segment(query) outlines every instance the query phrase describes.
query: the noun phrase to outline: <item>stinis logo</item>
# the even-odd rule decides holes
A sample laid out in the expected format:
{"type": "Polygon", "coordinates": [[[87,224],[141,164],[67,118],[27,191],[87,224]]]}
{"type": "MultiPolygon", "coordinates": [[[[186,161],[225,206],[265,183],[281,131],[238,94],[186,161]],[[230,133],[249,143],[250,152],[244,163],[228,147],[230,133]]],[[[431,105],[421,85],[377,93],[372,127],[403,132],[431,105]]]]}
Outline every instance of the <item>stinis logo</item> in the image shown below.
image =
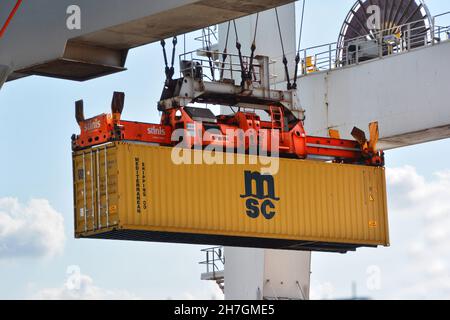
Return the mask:
{"type": "Polygon", "coordinates": [[[13,18],[17,12],[23,0],[18,0],[10,13],[7,18],[3,25],[2,26],[0,21],[0,25],[1,27],[0,32],[0,39],[2,38],[6,31],[13,18]]]}
{"type": "Polygon", "coordinates": [[[275,210],[276,208],[274,202],[281,200],[275,194],[275,186],[274,177],[271,175],[262,175],[258,172],[245,171],[244,175],[245,181],[245,195],[241,195],[241,198],[246,199],[247,216],[254,219],[258,218],[262,214],[265,219],[269,220],[273,219],[276,214],[275,210]]]}
{"type": "Polygon", "coordinates": [[[88,132],[89,131],[93,131],[101,128],[101,124],[99,119],[94,119],[87,122],[84,127],[84,131],[88,132]]]}
{"type": "Polygon", "coordinates": [[[164,128],[155,126],[154,126],[147,128],[147,133],[150,135],[156,135],[165,136],[166,134],[166,130],[164,128]]]}

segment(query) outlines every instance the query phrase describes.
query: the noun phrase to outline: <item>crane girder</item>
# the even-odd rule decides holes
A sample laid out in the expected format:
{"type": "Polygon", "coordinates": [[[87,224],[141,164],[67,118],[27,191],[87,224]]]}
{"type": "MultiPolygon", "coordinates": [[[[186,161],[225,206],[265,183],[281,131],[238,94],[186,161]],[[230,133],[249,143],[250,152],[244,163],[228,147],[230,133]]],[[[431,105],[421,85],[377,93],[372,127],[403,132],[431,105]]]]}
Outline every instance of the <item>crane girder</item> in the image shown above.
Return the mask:
{"type": "MultiPolygon", "coordinates": [[[[178,0],[155,1],[151,0],[118,1],[102,0],[78,0],[75,6],[71,0],[23,1],[13,16],[0,40],[0,86],[6,81],[14,80],[31,75],[39,75],[81,81],[96,78],[125,70],[126,55],[130,49],[176,35],[182,34],[293,2],[294,0],[178,0]]],[[[6,0],[0,2],[0,28],[8,18],[9,14],[16,4],[16,0],[6,0]]]]}

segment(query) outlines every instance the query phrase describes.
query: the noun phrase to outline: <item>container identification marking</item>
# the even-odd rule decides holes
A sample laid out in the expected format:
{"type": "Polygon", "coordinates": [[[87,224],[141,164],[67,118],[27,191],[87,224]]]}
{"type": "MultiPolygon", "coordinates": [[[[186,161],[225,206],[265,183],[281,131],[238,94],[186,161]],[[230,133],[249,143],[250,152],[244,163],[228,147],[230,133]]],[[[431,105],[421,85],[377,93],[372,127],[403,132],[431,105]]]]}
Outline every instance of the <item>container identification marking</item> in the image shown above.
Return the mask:
{"type": "Polygon", "coordinates": [[[136,206],[137,214],[141,214],[143,210],[147,210],[147,183],[146,168],[145,163],[140,161],[140,158],[135,158],[135,174],[136,206]]]}
{"type": "Polygon", "coordinates": [[[138,214],[142,213],[141,212],[141,196],[140,177],[140,168],[139,163],[140,165],[140,160],[139,158],[135,158],[135,171],[136,179],[135,183],[136,191],[136,209],[138,214]]]}

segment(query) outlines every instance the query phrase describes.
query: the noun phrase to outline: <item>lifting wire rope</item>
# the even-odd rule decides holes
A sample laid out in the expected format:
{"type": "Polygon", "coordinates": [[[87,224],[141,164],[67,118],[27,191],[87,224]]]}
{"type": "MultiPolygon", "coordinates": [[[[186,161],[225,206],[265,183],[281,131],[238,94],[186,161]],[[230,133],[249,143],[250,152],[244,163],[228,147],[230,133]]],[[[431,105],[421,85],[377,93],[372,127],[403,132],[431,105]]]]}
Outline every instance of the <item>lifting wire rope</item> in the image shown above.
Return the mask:
{"type": "Polygon", "coordinates": [[[237,49],[240,62],[241,72],[241,79],[242,77],[241,85],[242,89],[244,87],[247,76],[246,67],[245,69],[242,53],[242,46],[239,40],[237,28],[235,19],[233,21],[234,26],[236,41],[236,49],[237,49]]]}
{"type": "Polygon", "coordinates": [[[254,36],[253,41],[251,47],[251,52],[250,61],[247,78],[251,80],[252,78],[253,69],[254,65],[253,64],[256,48],[256,40],[258,29],[259,17],[259,13],[257,13],[256,20],[254,36]]]}
{"type": "MultiPolygon", "coordinates": [[[[236,22],[237,21],[233,20],[234,27],[236,40],[236,46],[240,62],[241,72],[241,79],[242,77],[241,87],[244,87],[245,81],[252,81],[252,75],[254,67],[254,61],[256,48],[256,41],[258,29],[259,19],[259,12],[256,16],[256,21],[254,34],[253,41],[251,45],[251,52],[249,64],[248,69],[245,67],[242,54],[242,46],[239,39],[236,22]]],[[[228,42],[228,34],[227,32],[226,47],[228,42]]],[[[225,57],[226,60],[226,55],[225,57]]]]}
{"type": "Polygon", "coordinates": [[[301,60],[300,54],[301,50],[302,35],[303,31],[304,19],[305,8],[306,0],[303,0],[302,14],[301,19],[299,35],[299,39],[298,46],[297,54],[295,60],[295,66],[294,81],[292,87],[292,89],[296,89],[298,88],[297,84],[298,74],[298,70],[299,64],[301,60]]]}
{"type": "Polygon", "coordinates": [[[280,37],[281,46],[283,55],[283,61],[287,83],[287,89],[290,90],[292,89],[292,85],[290,79],[289,71],[288,66],[288,62],[285,51],[283,37],[280,23],[279,16],[277,8],[275,8],[276,17],[279,35],[280,37]]]}
{"type": "MultiPolygon", "coordinates": [[[[283,57],[283,63],[288,90],[297,89],[297,81],[299,65],[301,59],[300,54],[302,38],[306,0],[303,0],[302,14],[300,27],[298,48],[295,60],[295,69],[294,78],[292,84],[289,72],[288,62],[285,50],[283,35],[281,28],[280,20],[277,7],[276,9],[275,7],[276,19],[283,57]]],[[[246,81],[252,80],[254,72],[254,63],[256,48],[257,48],[256,44],[259,22],[259,13],[257,13],[253,40],[251,46],[251,51],[248,69],[245,65],[242,53],[242,45],[240,42],[237,27],[236,20],[233,20],[236,42],[236,48],[238,52],[242,79],[241,86],[244,87],[246,81]]],[[[161,40],[165,65],[166,85],[172,80],[175,72],[174,66],[177,41],[177,37],[175,36],[172,41],[173,45],[171,61],[171,65],[169,66],[165,39],[161,40]]],[[[226,61],[229,56],[228,51],[228,47],[231,24],[229,20],[227,31],[225,46],[222,56],[222,61],[220,75],[220,79],[223,81],[226,61]]],[[[210,45],[207,38],[206,47],[206,54],[209,61],[209,65],[211,72],[212,80],[215,81],[215,73],[210,45]]]]}
{"type": "Polygon", "coordinates": [[[222,62],[221,67],[220,80],[222,81],[224,77],[225,65],[225,63],[228,57],[228,51],[227,53],[228,47],[229,35],[230,33],[231,21],[229,21],[228,24],[226,39],[224,50],[222,54],[222,62]]]}
{"type": "Polygon", "coordinates": [[[176,50],[176,46],[178,42],[176,35],[173,39],[172,43],[173,45],[171,62],[171,66],[169,67],[167,54],[166,49],[166,44],[165,39],[161,40],[161,45],[163,49],[163,53],[165,65],[166,85],[167,86],[168,86],[170,81],[174,79],[173,78],[175,71],[174,67],[176,50]]]}

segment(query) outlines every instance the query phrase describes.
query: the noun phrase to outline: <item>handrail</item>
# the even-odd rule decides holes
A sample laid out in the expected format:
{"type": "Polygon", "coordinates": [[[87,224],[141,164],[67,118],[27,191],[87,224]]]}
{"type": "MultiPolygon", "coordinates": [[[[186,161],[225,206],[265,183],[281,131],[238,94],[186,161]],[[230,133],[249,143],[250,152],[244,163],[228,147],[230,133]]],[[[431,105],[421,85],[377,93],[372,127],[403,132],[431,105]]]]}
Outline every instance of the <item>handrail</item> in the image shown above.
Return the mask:
{"type": "Polygon", "coordinates": [[[447,12],[440,14],[434,16],[433,19],[443,16],[448,15],[450,15],[450,11],[447,11],[447,12]]]}
{"type": "MultiPolygon", "coordinates": [[[[217,51],[211,51],[201,49],[179,54],[180,70],[180,76],[183,77],[186,73],[195,74],[196,68],[201,68],[202,73],[198,75],[206,79],[217,81],[217,80],[222,81],[228,79],[236,79],[236,75],[241,76],[242,72],[240,57],[238,54],[228,53],[224,53],[217,51]],[[223,55],[227,55],[225,61],[223,59],[223,55]]],[[[251,64],[252,67],[251,73],[253,85],[267,86],[267,80],[270,83],[271,78],[267,79],[263,77],[263,70],[275,62],[269,61],[267,67],[264,62],[254,58],[252,64],[250,62],[253,60],[248,56],[242,56],[242,63],[247,70],[251,64]]]]}
{"type": "Polygon", "coordinates": [[[201,265],[205,265],[206,267],[206,271],[209,275],[209,273],[213,273],[214,275],[219,272],[223,271],[225,263],[225,258],[223,255],[223,248],[221,247],[214,247],[210,248],[203,249],[200,251],[206,253],[206,260],[198,263],[201,265]]]}
{"type": "MultiPolygon", "coordinates": [[[[368,35],[345,40],[345,43],[332,42],[322,45],[317,45],[300,50],[301,63],[300,76],[316,72],[327,71],[361,63],[370,60],[379,59],[389,55],[393,55],[406,52],[421,47],[433,45],[450,40],[450,27],[438,26],[436,19],[445,16],[450,16],[450,11],[433,16],[431,22],[416,26],[420,20],[374,32],[368,35]],[[386,37],[394,32],[401,31],[401,36],[396,39],[386,37]],[[349,43],[355,43],[355,51],[349,50],[349,43]],[[364,47],[359,49],[360,45],[364,47]]],[[[223,53],[217,51],[197,50],[180,55],[180,62],[184,60],[191,61],[202,67],[203,72],[202,77],[214,80],[225,78],[239,78],[242,72],[240,60],[238,55],[230,53],[225,54],[227,58],[225,62],[222,61],[223,53]],[[213,56],[213,62],[208,58],[213,56]]],[[[260,65],[255,61],[252,72],[254,84],[261,83],[260,65]]],[[[276,74],[269,74],[269,83],[281,76],[276,74]]],[[[280,63],[282,56],[271,60],[270,65],[280,63]]],[[[243,57],[244,65],[248,68],[250,57],[243,57]]],[[[295,57],[298,52],[289,52],[287,56],[295,57]]],[[[180,70],[181,74],[187,70],[180,70]]]]}
{"type": "MultiPolygon", "coordinates": [[[[423,25],[416,27],[414,26],[421,20],[378,31],[368,35],[346,40],[346,43],[331,42],[323,45],[317,45],[300,50],[300,55],[302,58],[302,76],[312,72],[327,71],[333,69],[341,68],[368,60],[376,59],[388,55],[396,54],[409,51],[418,47],[433,45],[441,42],[450,40],[450,27],[437,26],[436,22],[436,18],[450,15],[450,11],[434,16],[432,19],[431,25],[425,24],[425,30],[423,25]],[[392,33],[393,30],[401,30],[404,36],[398,39],[398,43],[394,44],[388,42],[385,35],[392,33]],[[364,51],[358,48],[350,54],[347,49],[349,43],[359,43],[365,43],[364,51]],[[372,51],[371,57],[363,57],[368,51],[372,51]],[[312,65],[306,65],[307,58],[312,65]],[[369,36],[374,38],[369,40],[369,36]]],[[[278,56],[276,60],[281,59],[278,56]]]]}

